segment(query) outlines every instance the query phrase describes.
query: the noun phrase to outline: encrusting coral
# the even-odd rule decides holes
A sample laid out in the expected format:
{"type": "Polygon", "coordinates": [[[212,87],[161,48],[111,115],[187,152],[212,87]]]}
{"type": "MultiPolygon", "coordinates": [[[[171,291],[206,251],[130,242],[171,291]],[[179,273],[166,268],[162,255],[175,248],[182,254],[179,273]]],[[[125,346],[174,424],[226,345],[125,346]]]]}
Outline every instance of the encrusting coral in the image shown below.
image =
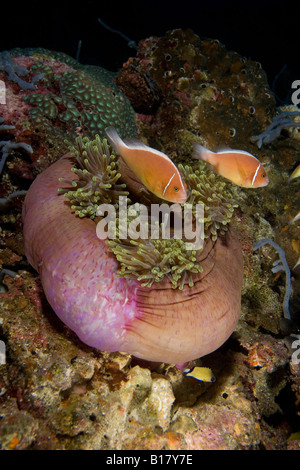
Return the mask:
{"type": "Polygon", "coordinates": [[[131,58],[124,64],[117,77],[117,83],[123,92],[127,96],[138,115],[138,124],[151,145],[180,160],[184,157],[188,158],[193,143],[197,141],[214,152],[220,147],[233,147],[251,152],[253,144],[249,144],[250,137],[259,133],[274,116],[274,98],[269,89],[266,75],[259,63],[251,60],[247,60],[234,51],[229,51],[218,41],[199,37],[190,30],[175,29],[169,31],[162,37],[152,37],[141,41],[136,56],[131,58]]]}
{"type": "Polygon", "coordinates": [[[70,146],[74,145],[75,139],[78,135],[86,135],[93,138],[97,133],[104,138],[104,129],[109,125],[114,125],[122,137],[133,137],[136,133],[136,128],[134,120],[134,114],[129,102],[116,85],[115,80],[116,74],[97,66],[82,65],[74,59],[66,54],[41,48],[27,49],[17,48],[0,54],[0,78],[6,85],[6,105],[1,107],[1,114],[7,125],[14,125],[16,140],[30,144],[34,150],[31,157],[35,174],[39,173],[64,154],[70,146]]]}

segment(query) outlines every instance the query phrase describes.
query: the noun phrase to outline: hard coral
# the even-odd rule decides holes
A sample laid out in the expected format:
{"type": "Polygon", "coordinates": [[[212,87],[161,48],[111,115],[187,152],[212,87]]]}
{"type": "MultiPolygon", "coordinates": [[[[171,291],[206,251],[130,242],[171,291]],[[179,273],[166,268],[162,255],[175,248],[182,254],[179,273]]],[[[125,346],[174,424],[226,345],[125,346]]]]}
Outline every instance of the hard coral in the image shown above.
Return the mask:
{"type": "Polygon", "coordinates": [[[251,147],[250,137],[266,125],[269,117],[273,117],[273,109],[275,101],[269,89],[266,76],[259,63],[245,59],[234,52],[229,52],[219,41],[206,39],[202,40],[190,30],[185,31],[179,30],[168,31],[162,38],[151,38],[140,42],[137,56],[128,60],[119,73],[117,83],[131,102],[135,110],[140,113],[139,126],[151,145],[162,149],[169,155],[177,155],[178,159],[190,154],[192,141],[200,140],[213,151],[219,146],[232,146],[239,148],[251,147]],[[139,91],[144,91],[146,82],[150,100],[141,107],[139,100],[139,91]]]}
{"type": "Polygon", "coordinates": [[[136,135],[133,111],[128,101],[122,94],[114,82],[114,74],[99,67],[83,66],[66,54],[55,52],[40,48],[35,49],[16,49],[6,53],[15,70],[26,70],[29,77],[36,76],[40,79],[35,82],[33,88],[24,87],[20,89],[21,83],[11,81],[10,76],[4,67],[0,68],[0,78],[6,82],[6,105],[1,107],[2,116],[8,124],[14,124],[16,131],[16,135],[19,141],[30,142],[34,151],[32,157],[36,173],[40,172],[64,153],[68,149],[68,145],[73,144],[79,132],[91,136],[97,133],[103,135],[106,126],[113,124],[123,137],[136,135]]]}

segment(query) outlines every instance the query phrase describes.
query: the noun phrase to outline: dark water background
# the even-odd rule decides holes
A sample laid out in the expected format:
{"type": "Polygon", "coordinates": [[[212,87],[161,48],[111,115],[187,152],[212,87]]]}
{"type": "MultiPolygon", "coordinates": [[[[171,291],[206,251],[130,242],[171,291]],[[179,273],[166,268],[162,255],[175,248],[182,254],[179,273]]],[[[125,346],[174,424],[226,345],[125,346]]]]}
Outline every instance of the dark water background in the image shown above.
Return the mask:
{"type": "Polygon", "coordinates": [[[14,47],[41,47],[66,52],[75,58],[79,40],[82,40],[80,62],[99,65],[111,70],[117,70],[129,56],[136,52],[128,47],[126,40],[102,27],[97,20],[98,16],[112,28],[119,30],[136,42],[152,35],[162,36],[167,30],[175,28],[191,29],[201,37],[219,39],[229,50],[234,50],[244,56],[260,62],[267,73],[270,86],[276,78],[276,94],[284,101],[289,92],[292,81],[300,78],[299,55],[300,36],[299,29],[300,7],[299,2],[276,0],[223,0],[197,1],[187,0],[180,2],[157,0],[146,1],[136,0],[119,2],[98,0],[86,0],[82,2],[46,2],[42,1],[14,2],[3,2],[0,8],[1,20],[1,50],[10,49],[14,47]]]}

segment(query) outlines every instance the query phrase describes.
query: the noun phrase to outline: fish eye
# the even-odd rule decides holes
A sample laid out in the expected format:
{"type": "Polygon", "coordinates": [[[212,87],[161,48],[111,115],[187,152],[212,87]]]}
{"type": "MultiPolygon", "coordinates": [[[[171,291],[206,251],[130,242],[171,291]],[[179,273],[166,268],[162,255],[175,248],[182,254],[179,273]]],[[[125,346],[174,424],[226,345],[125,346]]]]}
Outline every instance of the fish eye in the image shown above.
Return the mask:
{"type": "Polygon", "coordinates": [[[177,192],[179,191],[179,188],[176,186],[174,186],[174,191],[177,192]]]}
{"type": "Polygon", "coordinates": [[[266,176],[266,174],[264,173],[262,173],[262,177],[265,178],[266,176]]]}

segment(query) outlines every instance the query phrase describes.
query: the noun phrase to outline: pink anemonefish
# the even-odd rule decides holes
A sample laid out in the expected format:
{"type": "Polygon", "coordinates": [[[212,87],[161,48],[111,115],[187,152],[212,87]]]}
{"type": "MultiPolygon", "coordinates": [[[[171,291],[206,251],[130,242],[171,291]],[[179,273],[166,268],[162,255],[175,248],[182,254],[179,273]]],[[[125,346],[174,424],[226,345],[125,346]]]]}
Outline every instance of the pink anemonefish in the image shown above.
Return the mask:
{"type": "Polygon", "coordinates": [[[179,203],[184,203],[187,199],[187,193],[186,186],[181,177],[179,171],[167,155],[157,150],[147,146],[138,140],[134,139],[126,139],[123,141],[113,127],[108,127],[105,131],[107,138],[112,146],[121,156],[130,169],[131,169],[147,189],[157,196],[170,202],[179,203]]]}
{"type": "Polygon", "coordinates": [[[204,161],[210,164],[216,172],[236,185],[246,188],[254,188],[266,186],[269,182],[266,172],[258,159],[251,154],[245,151],[227,149],[215,153],[205,148],[199,144],[195,142],[193,157],[204,161]]]}

